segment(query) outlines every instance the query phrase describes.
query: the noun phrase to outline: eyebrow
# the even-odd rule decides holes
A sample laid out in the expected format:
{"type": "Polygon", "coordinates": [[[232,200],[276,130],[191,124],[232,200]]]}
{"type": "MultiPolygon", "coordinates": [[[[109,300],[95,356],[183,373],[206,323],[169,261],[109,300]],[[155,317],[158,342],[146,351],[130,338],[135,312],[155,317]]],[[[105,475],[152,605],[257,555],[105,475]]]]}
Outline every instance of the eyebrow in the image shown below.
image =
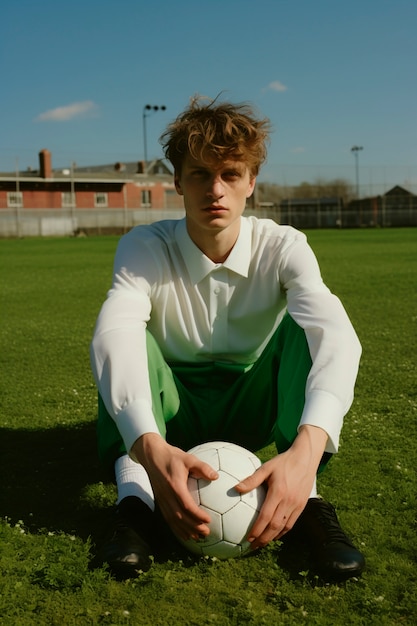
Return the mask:
{"type": "Polygon", "coordinates": [[[249,167],[244,162],[238,161],[232,161],[228,162],[220,162],[218,166],[212,166],[208,164],[204,163],[188,163],[184,164],[191,170],[202,170],[206,171],[221,170],[235,170],[240,172],[238,173],[243,173],[249,167]]]}

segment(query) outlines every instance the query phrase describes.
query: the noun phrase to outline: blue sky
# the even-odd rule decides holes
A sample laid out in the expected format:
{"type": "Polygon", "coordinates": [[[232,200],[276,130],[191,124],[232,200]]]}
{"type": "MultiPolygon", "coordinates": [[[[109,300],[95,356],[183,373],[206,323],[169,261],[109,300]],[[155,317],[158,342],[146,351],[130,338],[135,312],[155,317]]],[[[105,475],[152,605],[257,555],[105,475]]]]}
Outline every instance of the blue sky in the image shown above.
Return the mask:
{"type": "Polygon", "coordinates": [[[0,172],[37,167],[39,149],[51,149],[54,167],[68,167],[72,161],[82,165],[140,160],[144,155],[142,117],[144,104],[165,105],[167,110],[155,112],[146,119],[148,157],[162,156],[158,138],[168,122],[186,106],[191,95],[198,93],[214,98],[219,92],[232,101],[251,101],[262,114],[270,117],[274,128],[268,159],[261,178],[280,184],[342,177],[355,181],[353,145],[363,146],[359,156],[362,191],[372,191],[377,184],[411,184],[417,193],[417,2],[413,0],[211,0],[117,0],[43,0],[39,3],[30,0],[6,1],[2,9],[2,35],[0,39],[0,63],[2,78],[0,137],[0,172]]]}

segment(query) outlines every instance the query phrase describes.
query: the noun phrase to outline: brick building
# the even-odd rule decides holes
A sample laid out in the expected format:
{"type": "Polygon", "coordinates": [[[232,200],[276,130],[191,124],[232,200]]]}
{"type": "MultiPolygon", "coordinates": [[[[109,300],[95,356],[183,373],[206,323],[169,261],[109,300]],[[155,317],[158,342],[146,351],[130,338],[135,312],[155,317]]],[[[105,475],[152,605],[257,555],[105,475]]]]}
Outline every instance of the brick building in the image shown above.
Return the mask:
{"type": "Polygon", "coordinates": [[[173,174],[162,160],[145,163],[144,162],[85,167],[74,166],[69,169],[52,169],[52,154],[45,149],[39,152],[39,170],[0,174],[0,209],[106,209],[182,209],[182,198],[176,194],[173,178],[173,174]]]}

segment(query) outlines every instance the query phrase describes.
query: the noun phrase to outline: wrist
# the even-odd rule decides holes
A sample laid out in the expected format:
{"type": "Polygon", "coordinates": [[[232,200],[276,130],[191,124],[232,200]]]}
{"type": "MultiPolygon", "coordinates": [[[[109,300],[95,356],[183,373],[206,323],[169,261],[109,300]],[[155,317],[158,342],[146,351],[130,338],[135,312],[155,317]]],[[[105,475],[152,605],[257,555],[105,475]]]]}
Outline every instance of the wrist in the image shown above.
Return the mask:
{"type": "Polygon", "coordinates": [[[317,469],[327,444],[328,438],[328,433],[321,428],[311,425],[304,425],[300,427],[298,434],[290,449],[302,459],[306,461],[308,465],[313,465],[316,471],[317,469]]]}
{"type": "Polygon", "coordinates": [[[137,460],[137,462],[145,466],[146,467],[148,459],[153,455],[153,451],[162,444],[163,445],[166,443],[159,433],[149,432],[144,434],[136,440],[132,446],[131,451],[131,456],[137,460]]]}

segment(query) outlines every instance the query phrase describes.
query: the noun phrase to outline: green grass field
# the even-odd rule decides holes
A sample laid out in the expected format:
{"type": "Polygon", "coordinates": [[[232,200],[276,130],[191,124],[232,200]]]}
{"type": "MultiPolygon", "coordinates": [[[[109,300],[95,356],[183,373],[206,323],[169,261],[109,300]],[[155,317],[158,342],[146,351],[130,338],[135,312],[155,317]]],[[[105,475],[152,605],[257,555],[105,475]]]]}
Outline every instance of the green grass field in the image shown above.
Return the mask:
{"type": "MultiPolygon", "coordinates": [[[[104,569],[94,568],[94,549],[106,528],[116,490],[103,474],[96,458],[95,437],[96,392],[89,367],[88,348],[96,317],[110,283],[112,264],[117,238],[0,240],[1,334],[1,362],[0,623],[5,626],[47,626],[111,624],[151,625],[301,625],[414,625],[417,621],[416,479],[417,457],[416,415],[417,229],[347,231],[312,231],[307,235],[319,259],[326,282],[343,301],[362,340],[363,355],[354,404],[345,422],[340,451],[319,479],[319,492],[336,505],[342,525],[366,555],[367,568],[361,579],[338,585],[324,585],[309,575],[303,557],[276,543],[252,558],[224,562],[194,559],[178,552],[136,580],[116,583],[104,569]]],[[[261,453],[263,460],[274,451],[269,448],[261,453]]]]}

